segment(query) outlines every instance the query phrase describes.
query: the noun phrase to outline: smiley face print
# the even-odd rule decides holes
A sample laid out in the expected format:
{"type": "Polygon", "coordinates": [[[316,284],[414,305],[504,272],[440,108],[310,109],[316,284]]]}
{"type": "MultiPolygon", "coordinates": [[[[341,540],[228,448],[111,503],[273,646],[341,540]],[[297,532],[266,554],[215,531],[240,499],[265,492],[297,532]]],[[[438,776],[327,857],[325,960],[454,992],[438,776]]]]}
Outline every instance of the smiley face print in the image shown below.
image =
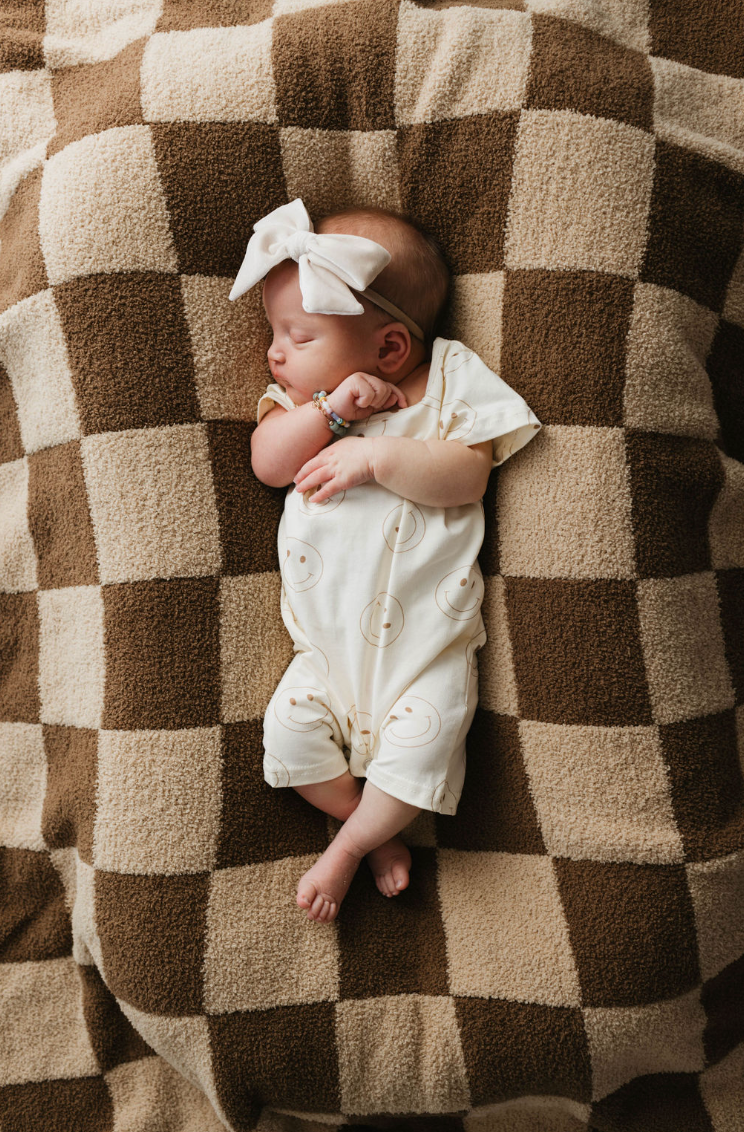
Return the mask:
{"type": "Polygon", "coordinates": [[[273,705],[273,711],[276,718],[283,727],[295,732],[309,732],[327,726],[334,732],[334,719],[329,707],[327,693],[317,688],[309,686],[286,687],[276,698],[273,705]]]}
{"type": "Polygon", "coordinates": [[[286,787],[290,785],[290,774],[287,768],[281,760],[267,753],[264,757],[263,767],[265,780],[273,787],[286,787]]]}
{"type": "Polygon", "coordinates": [[[425,534],[426,525],[422,510],[410,501],[405,501],[391,510],[386,517],[383,524],[383,537],[390,550],[396,553],[404,552],[412,549],[420,544],[425,534]]]}
{"type": "Polygon", "coordinates": [[[303,514],[314,517],[325,515],[335,510],[342,502],[346,494],[345,489],[329,498],[322,500],[318,503],[313,503],[313,497],[322,485],[317,485],[303,493],[298,500],[298,508],[303,514]]]}
{"type": "Polygon", "coordinates": [[[369,644],[379,648],[385,648],[394,642],[400,635],[405,621],[403,608],[398,600],[389,593],[382,591],[363,610],[360,619],[360,627],[363,637],[369,644]]]}
{"type": "Polygon", "coordinates": [[[454,815],[457,809],[458,799],[450,788],[446,780],[443,780],[435,789],[432,794],[431,803],[432,810],[447,815],[454,815]]]}
{"type": "Polygon", "coordinates": [[[387,743],[397,747],[409,748],[426,746],[436,738],[441,729],[441,717],[435,706],[427,700],[416,695],[404,694],[395,703],[381,727],[381,732],[387,743]]]}
{"type": "Polygon", "coordinates": [[[347,714],[347,723],[349,727],[351,744],[353,749],[360,752],[366,757],[370,754],[373,741],[372,724],[372,714],[359,710],[354,703],[347,714]]]}
{"type": "Polygon", "coordinates": [[[483,600],[484,592],[484,584],[481,572],[477,565],[466,565],[449,573],[438,583],[435,593],[435,599],[438,606],[445,615],[454,620],[465,621],[477,616],[483,600]]]}
{"type": "Polygon", "coordinates": [[[322,576],[323,568],[323,561],[321,555],[311,544],[292,537],[286,537],[285,557],[281,564],[281,572],[286,585],[295,592],[303,592],[315,586],[322,576]]]}
{"type": "Polygon", "coordinates": [[[443,403],[439,421],[440,437],[449,439],[462,440],[472,431],[476,417],[476,410],[464,400],[456,398],[443,403]]]}

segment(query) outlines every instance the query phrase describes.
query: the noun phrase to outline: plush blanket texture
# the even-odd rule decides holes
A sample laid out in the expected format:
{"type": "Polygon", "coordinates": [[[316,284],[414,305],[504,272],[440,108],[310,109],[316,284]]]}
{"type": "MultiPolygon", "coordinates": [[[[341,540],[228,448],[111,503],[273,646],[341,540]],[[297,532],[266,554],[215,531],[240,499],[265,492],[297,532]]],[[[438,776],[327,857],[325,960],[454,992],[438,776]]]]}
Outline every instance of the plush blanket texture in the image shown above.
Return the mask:
{"type": "Polygon", "coordinates": [[[744,380],[744,6],[737,0],[438,0],[8,0],[0,6],[0,636],[0,1127],[7,1132],[317,1132],[330,1126],[457,1132],[740,1132],[744,1127],[744,380]],[[312,924],[294,904],[295,885],[339,827],[290,790],[271,789],[262,777],[262,712],[292,653],[280,616],[276,532],[284,496],[253,477],[248,451],[258,397],[270,380],[259,287],[232,305],[227,297],[255,219],[298,195],[314,215],[353,202],[403,208],[441,239],[454,273],[448,335],[465,341],[524,398],[544,424],[540,435],[490,478],[481,564],[486,584],[479,708],[469,738],[466,784],[456,817],[423,812],[403,833],[414,857],[410,888],[385,901],[363,864],[333,925],[312,924]]]}

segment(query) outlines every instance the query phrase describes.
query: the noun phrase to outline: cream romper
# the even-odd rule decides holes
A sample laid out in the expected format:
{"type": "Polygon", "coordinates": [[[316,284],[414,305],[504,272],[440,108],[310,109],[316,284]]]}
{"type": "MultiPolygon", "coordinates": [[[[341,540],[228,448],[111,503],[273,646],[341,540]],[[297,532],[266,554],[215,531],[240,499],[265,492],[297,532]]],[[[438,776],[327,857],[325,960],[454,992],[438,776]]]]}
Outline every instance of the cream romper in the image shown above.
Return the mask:
{"type": "MultiPolygon", "coordinates": [[[[298,786],[333,779],[346,771],[369,780],[389,794],[420,808],[455,815],[465,775],[465,742],[477,705],[477,652],[487,639],[481,611],[484,584],[477,558],[485,533],[482,501],[448,508],[412,502],[371,480],[314,505],[311,491],[300,494],[290,485],[278,531],[282,615],[296,652],[267,706],[264,722],[264,779],[274,787],[298,786]]],[[[524,446],[542,426],[525,401],[461,342],[435,339],[425,397],[407,408],[379,412],[352,424],[347,436],[397,436],[454,441],[466,445],[493,440],[493,468],[524,446]]],[[[288,410],[296,407],[279,384],[271,384],[258,402],[257,421],[277,402],[288,410]]]]}

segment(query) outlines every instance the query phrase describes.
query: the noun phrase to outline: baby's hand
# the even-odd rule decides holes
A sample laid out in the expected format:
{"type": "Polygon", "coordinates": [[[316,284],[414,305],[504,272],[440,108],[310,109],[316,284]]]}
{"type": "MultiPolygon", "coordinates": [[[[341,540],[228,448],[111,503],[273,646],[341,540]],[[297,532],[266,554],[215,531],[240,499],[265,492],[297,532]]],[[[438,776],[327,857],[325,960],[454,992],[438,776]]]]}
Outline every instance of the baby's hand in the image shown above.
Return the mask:
{"type": "Polygon", "coordinates": [[[294,479],[295,489],[303,494],[317,485],[322,485],[310,498],[311,502],[319,504],[338,492],[365,482],[373,477],[370,456],[371,439],[356,437],[344,437],[334,442],[304,464],[298,471],[294,479]]]}
{"type": "Polygon", "coordinates": [[[348,420],[356,420],[365,419],[373,413],[390,408],[397,402],[402,409],[408,406],[405,394],[392,384],[365,372],[356,372],[347,377],[339,386],[328,395],[329,403],[336,413],[348,420]]]}

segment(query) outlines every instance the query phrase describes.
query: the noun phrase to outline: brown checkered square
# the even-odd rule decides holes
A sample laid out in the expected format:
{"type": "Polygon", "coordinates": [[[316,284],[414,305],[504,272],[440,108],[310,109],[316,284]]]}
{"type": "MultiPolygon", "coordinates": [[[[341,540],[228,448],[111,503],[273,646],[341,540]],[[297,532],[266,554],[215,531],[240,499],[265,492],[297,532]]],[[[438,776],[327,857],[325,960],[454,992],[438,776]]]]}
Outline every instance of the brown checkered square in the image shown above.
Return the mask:
{"type": "Polygon", "coordinates": [[[328,129],[377,130],[394,128],[393,100],[397,15],[397,4],[389,0],[357,0],[356,4],[323,5],[316,10],[311,21],[303,11],[278,16],[274,26],[272,55],[275,74],[278,122],[282,125],[328,129]]]}
{"type": "Polygon", "coordinates": [[[70,954],[71,944],[70,924],[59,877],[47,855],[41,852],[24,849],[1,848],[0,853],[0,876],[5,897],[0,915],[0,964],[27,964],[60,958],[70,954]]]}
{"type": "Polygon", "coordinates": [[[442,245],[454,273],[495,271],[504,266],[504,232],[512,173],[513,151],[518,120],[514,112],[502,112],[400,128],[398,135],[398,162],[400,170],[402,204],[442,245]],[[451,212],[445,226],[441,205],[443,198],[450,202],[451,212]],[[486,151],[492,156],[489,164],[481,162],[480,155],[486,151]]]}
{"type": "Polygon", "coordinates": [[[727,285],[736,261],[744,218],[743,176],[693,150],[657,139],[655,148],[653,188],[648,220],[648,239],[640,275],[641,280],[673,289],[716,311],[721,311],[727,285]]]}
{"type": "Polygon", "coordinates": [[[528,1091],[586,1101],[591,1094],[591,1064],[588,1045],[580,1010],[495,999],[457,997],[455,1005],[468,1077],[472,1084],[471,1103],[476,1106],[494,1104],[518,1097],[528,1091]],[[499,1036],[508,1033],[514,1036],[508,1043],[499,1040],[499,1036]],[[484,1044],[481,1037],[485,1032],[491,1039],[484,1044]]]}
{"type": "Polygon", "coordinates": [[[652,128],[653,96],[653,75],[647,58],[639,52],[627,49],[611,39],[567,20],[536,12],[532,19],[532,46],[530,76],[525,98],[525,107],[557,110],[572,110],[578,113],[620,121],[648,130],[652,128]]]}
{"type": "Polygon", "coordinates": [[[623,374],[627,336],[634,303],[634,287],[630,281],[613,275],[586,271],[510,270],[505,273],[501,361],[500,372],[506,381],[524,390],[524,396],[543,424],[602,426],[620,426],[623,422],[623,374]],[[600,382],[604,393],[601,400],[591,395],[600,382]]]}
{"type": "Polygon", "coordinates": [[[45,25],[45,7],[44,0],[15,0],[6,6],[3,17],[2,35],[0,39],[0,71],[33,70],[44,66],[42,39],[45,25]]]}
{"type": "Polygon", "coordinates": [[[708,516],[722,481],[722,472],[716,451],[709,443],[690,438],[626,429],[625,439],[628,465],[631,479],[638,574],[642,577],[664,576],[702,571],[711,567],[707,531],[708,516]]]}
{"type": "Polygon", "coordinates": [[[179,270],[187,274],[235,276],[242,260],[252,226],[259,218],[286,201],[278,137],[275,127],[260,122],[184,123],[154,124],[151,129],[158,170],[170,218],[170,228],[179,270]]]}
{"type": "Polygon", "coordinates": [[[198,421],[200,415],[194,380],[192,359],[178,276],[153,273],[130,272],[122,277],[110,274],[85,276],[55,288],[54,295],[63,330],[70,344],[69,359],[71,376],[84,433],[88,434],[198,421]]]}
{"type": "Polygon", "coordinates": [[[203,944],[209,877],[206,873],[180,876],[138,876],[97,870],[95,876],[95,915],[107,985],[114,995],[137,1008],[159,1014],[190,1015],[203,1013],[203,944]]]}
{"type": "Polygon", "coordinates": [[[678,996],[700,983],[693,910],[683,867],[593,862],[559,858],[554,861],[556,880],[571,933],[571,939],[584,1006],[632,1006],[678,996]]]}
{"type": "Polygon", "coordinates": [[[39,451],[29,458],[28,520],[38,564],[38,580],[41,588],[50,589],[68,586],[83,586],[98,583],[98,573],[95,544],[83,473],[79,442],[75,441],[39,451]]]}
{"type": "Polygon", "coordinates": [[[37,678],[39,641],[39,624],[35,595],[31,593],[0,594],[0,700],[0,719],[14,722],[39,723],[39,691],[37,678]]]}
{"type": "Polygon", "coordinates": [[[218,630],[219,616],[217,582],[214,578],[190,578],[110,585],[103,588],[104,628],[106,643],[107,675],[102,725],[108,729],[171,729],[214,726],[219,722],[219,655],[218,630]]]}
{"type": "Polygon", "coordinates": [[[506,578],[506,593],[516,672],[520,690],[520,713],[524,718],[566,724],[591,723],[605,726],[651,723],[651,710],[642,654],[634,586],[631,581],[543,580],[506,578]],[[573,658],[570,666],[565,665],[565,656],[573,658]],[[611,623],[612,635],[604,628],[611,623]]]}
{"type": "Polygon", "coordinates": [[[744,77],[744,61],[737,46],[744,31],[744,16],[739,5],[728,0],[721,4],[702,10],[691,0],[651,0],[649,8],[649,27],[652,54],[670,58],[702,71],[744,77]]]}

